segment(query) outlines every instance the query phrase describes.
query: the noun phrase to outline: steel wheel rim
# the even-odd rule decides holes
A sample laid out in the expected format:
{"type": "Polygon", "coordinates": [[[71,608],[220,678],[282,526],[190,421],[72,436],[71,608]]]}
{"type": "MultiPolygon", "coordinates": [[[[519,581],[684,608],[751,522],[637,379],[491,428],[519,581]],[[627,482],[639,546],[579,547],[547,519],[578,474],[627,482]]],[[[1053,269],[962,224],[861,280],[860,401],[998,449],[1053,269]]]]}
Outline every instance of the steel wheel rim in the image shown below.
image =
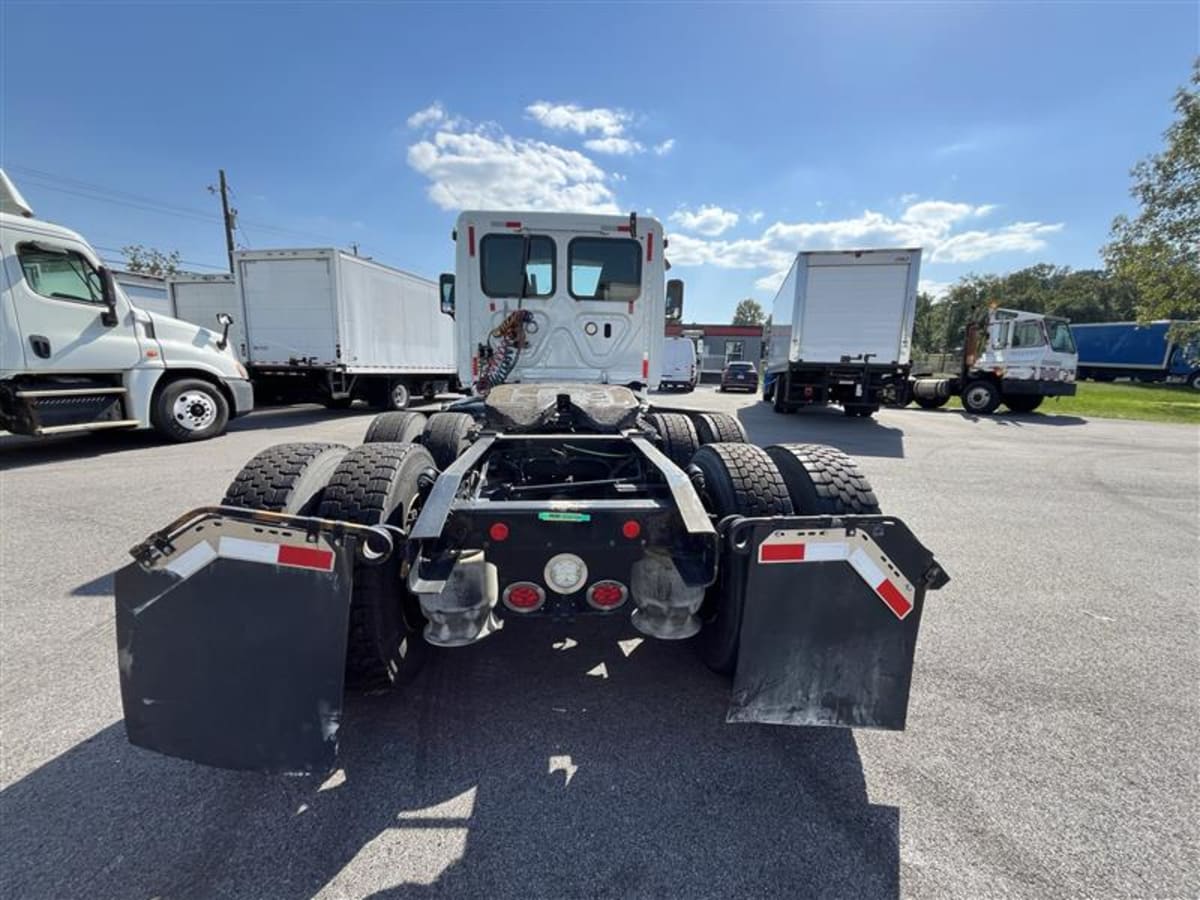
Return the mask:
{"type": "Polygon", "coordinates": [[[212,397],[205,393],[198,391],[185,391],[174,401],[172,412],[173,418],[183,428],[191,432],[201,431],[213,424],[217,418],[217,406],[212,397]]]}
{"type": "Polygon", "coordinates": [[[392,405],[396,408],[402,408],[406,406],[409,399],[409,392],[406,386],[402,384],[394,384],[391,389],[391,395],[392,405]]]}
{"type": "Polygon", "coordinates": [[[981,408],[986,405],[990,397],[990,393],[985,388],[975,387],[968,392],[965,399],[969,406],[974,409],[981,408]]]}

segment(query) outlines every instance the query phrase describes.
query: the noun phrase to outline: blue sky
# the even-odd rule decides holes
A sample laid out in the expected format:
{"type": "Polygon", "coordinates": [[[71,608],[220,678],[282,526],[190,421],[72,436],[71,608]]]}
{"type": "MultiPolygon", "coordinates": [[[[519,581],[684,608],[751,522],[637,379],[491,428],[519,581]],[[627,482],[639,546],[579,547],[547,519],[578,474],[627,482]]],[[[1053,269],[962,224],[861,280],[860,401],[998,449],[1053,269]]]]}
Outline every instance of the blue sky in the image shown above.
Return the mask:
{"type": "Polygon", "coordinates": [[[687,319],[726,321],[743,295],[767,301],[792,252],[834,246],[924,246],[926,282],[945,285],[965,272],[1003,272],[1041,261],[1095,267],[1113,214],[1130,209],[1128,169],[1156,148],[1171,117],[1170,100],[1200,49],[1200,4],[1154,4],[587,5],[35,4],[0,4],[0,159],[41,217],[75,227],[108,256],[129,242],[180,250],[185,260],[220,268],[225,262],[217,202],[205,189],[225,166],[241,216],[238,244],[255,247],[357,244],[383,262],[431,276],[452,267],[451,223],[459,206],[638,210],[665,219],[672,244],[667,254],[687,284],[687,319]]]}

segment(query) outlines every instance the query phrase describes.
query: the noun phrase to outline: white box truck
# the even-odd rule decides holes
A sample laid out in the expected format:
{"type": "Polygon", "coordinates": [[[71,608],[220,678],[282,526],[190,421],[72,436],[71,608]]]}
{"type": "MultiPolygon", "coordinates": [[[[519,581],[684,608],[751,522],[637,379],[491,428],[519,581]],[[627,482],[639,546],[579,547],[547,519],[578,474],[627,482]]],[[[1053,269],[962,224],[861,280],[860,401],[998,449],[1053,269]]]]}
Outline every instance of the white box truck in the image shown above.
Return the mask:
{"type": "Polygon", "coordinates": [[[217,320],[218,315],[226,314],[233,318],[233,324],[230,329],[230,345],[243,363],[248,360],[245,324],[245,314],[242,308],[236,283],[232,274],[205,274],[187,273],[167,278],[167,287],[171,314],[182,320],[205,326],[217,320]]]}
{"type": "Polygon", "coordinates": [[[12,182],[0,171],[0,408],[0,427],[16,434],[41,436],[106,429],[155,429],[174,441],[195,441],[222,434],[229,419],[253,409],[253,393],[246,371],[228,347],[228,319],[215,331],[138,307],[128,296],[83,237],[69,229],[37,219],[12,182]]]}
{"type": "Polygon", "coordinates": [[[839,403],[847,416],[871,416],[883,402],[894,402],[907,388],[921,249],[880,249],[799,253],[774,300],[763,400],[772,402],[776,412],[793,412],[803,405],[839,403]]]}
{"type": "Polygon", "coordinates": [[[334,409],[348,406],[356,398],[386,409],[403,409],[414,393],[430,399],[457,386],[453,320],[440,313],[437,283],[336,249],[243,250],[234,254],[237,290],[244,316],[248,366],[257,391],[264,397],[287,401],[316,400],[334,409]]]}

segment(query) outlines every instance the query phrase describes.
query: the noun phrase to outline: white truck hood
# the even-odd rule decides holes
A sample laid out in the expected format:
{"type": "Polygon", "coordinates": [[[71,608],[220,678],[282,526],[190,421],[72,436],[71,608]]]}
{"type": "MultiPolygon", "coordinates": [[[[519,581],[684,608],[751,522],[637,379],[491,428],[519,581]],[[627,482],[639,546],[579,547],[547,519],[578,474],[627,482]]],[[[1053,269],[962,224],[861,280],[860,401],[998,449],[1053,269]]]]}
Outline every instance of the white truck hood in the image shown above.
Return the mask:
{"type": "Polygon", "coordinates": [[[168,368],[178,368],[191,367],[203,369],[226,378],[246,378],[245,371],[236,358],[231,344],[222,349],[218,345],[221,337],[221,333],[172,317],[139,309],[135,312],[140,322],[147,320],[152,325],[154,337],[159,346],[163,361],[168,368]]]}

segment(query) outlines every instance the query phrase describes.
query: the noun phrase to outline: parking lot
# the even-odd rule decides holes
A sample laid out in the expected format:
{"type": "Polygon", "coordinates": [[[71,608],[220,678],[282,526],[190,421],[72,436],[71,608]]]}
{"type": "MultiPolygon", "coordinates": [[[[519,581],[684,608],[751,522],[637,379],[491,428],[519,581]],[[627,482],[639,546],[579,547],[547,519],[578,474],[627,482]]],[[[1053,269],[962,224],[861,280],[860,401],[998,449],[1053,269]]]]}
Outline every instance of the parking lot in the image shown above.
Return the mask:
{"type": "Polygon", "coordinates": [[[316,407],[267,409],[235,422],[227,436],[198,446],[166,445],[145,434],[94,436],[42,444],[0,435],[0,572],[1,894],[6,897],[401,897],[450,896],[529,897],[1196,896],[1200,863],[1200,628],[1197,556],[1200,450],[1195,427],[1052,415],[972,417],[956,411],[884,410],[874,421],[845,418],[835,409],[778,417],[754,397],[703,389],[664,402],[734,412],[755,443],[822,442],[856,455],[888,512],[904,519],[954,578],[925,608],[907,731],[900,734],[724,724],[727,683],[704,668],[688,645],[641,641],[624,622],[524,623],[468,648],[440,652],[405,693],[352,699],[342,728],[342,771],[324,783],[211,770],[131,748],[124,738],[117,685],[111,573],[128,559],[124,550],[188,508],[215,502],[247,457],[272,443],[297,440],[360,441],[371,411],[332,413],[316,407]]]}

